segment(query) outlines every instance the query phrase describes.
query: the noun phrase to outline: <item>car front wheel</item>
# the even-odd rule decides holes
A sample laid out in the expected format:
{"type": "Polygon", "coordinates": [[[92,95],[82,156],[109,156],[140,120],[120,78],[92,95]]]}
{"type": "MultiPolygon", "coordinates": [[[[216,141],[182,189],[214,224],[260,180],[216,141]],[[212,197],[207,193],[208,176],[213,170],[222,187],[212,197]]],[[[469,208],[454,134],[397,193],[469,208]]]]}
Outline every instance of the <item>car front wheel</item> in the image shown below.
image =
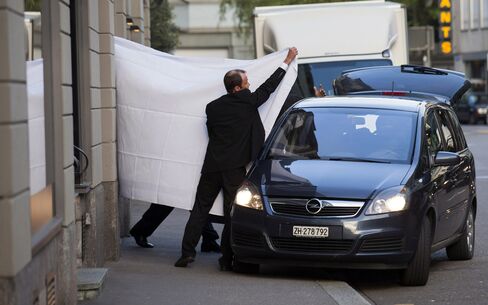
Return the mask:
{"type": "Polygon", "coordinates": [[[425,216],[423,221],[419,238],[416,251],[412,259],[405,270],[402,271],[401,278],[401,284],[408,286],[421,286],[425,285],[428,281],[431,257],[431,222],[429,218],[425,216]]]}
{"type": "Polygon", "coordinates": [[[468,260],[472,258],[474,254],[475,240],[475,234],[474,215],[473,210],[470,206],[464,227],[463,233],[458,241],[451,245],[446,248],[447,255],[449,259],[454,260],[468,260]]]}

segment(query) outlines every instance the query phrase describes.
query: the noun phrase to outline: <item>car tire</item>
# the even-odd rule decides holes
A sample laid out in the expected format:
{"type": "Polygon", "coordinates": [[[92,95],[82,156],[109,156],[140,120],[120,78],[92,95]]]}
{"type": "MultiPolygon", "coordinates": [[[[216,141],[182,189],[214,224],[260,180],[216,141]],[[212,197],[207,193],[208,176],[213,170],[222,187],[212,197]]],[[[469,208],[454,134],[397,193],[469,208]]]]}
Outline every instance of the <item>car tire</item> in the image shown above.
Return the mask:
{"type": "Polygon", "coordinates": [[[458,241],[451,245],[446,248],[447,255],[449,259],[454,260],[471,260],[474,254],[475,242],[475,233],[474,216],[473,209],[470,207],[467,215],[462,234],[458,241]]]}
{"type": "Polygon", "coordinates": [[[249,274],[255,274],[259,273],[260,265],[258,264],[249,263],[243,262],[236,258],[234,260],[233,267],[233,271],[238,273],[249,274]]]}
{"type": "Polygon", "coordinates": [[[426,216],[423,221],[419,237],[416,251],[412,259],[409,263],[406,269],[402,271],[400,283],[406,286],[422,286],[426,284],[428,280],[430,268],[431,254],[431,241],[432,237],[431,230],[431,223],[430,219],[426,216]]]}

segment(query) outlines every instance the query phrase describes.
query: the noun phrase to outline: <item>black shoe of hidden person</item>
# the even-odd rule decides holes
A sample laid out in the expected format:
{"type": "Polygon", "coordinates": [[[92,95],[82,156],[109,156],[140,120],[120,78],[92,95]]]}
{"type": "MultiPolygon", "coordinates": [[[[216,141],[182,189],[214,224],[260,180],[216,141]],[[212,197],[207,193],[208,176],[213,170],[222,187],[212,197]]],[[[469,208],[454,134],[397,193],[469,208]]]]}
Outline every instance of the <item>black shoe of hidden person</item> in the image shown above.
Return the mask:
{"type": "Polygon", "coordinates": [[[147,239],[145,236],[134,234],[131,233],[137,245],[138,245],[143,248],[153,248],[154,246],[155,245],[147,241],[147,239]]]}
{"type": "Polygon", "coordinates": [[[194,257],[190,256],[182,256],[175,262],[174,266],[177,267],[187,267],[188,264],[194,262],[194,257]]]}
{"type": "Polygon", "coordinates": [[[211,241],[202,241],[201,248],[201,252],[213,252],[220,253],[221,251],[220,245],[214,240],[209,240],[211,241]]]}
{"type": "Polygon", "coordinates": [[[233,271],[232,261],[230,260],[225,259],[222,257],[218,259],[220,270],[221,271],[233,271]]]}

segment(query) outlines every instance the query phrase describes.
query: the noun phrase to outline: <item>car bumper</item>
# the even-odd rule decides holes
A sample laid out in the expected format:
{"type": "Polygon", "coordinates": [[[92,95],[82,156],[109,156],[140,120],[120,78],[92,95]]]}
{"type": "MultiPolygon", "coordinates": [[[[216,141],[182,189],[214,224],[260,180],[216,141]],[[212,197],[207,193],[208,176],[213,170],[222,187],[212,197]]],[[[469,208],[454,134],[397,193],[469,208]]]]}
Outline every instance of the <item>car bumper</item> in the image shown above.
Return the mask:
{"type": "Polygon", "coordinates": [[[345,268],[386,269],[398,269],[405,268],[415,252],[419,230],[418,221],[413,214],[406,212],[369,216],[360,215],[352,218],[319,218],[275,215],[270,211],[259,211],[234,205],[232,212],[232,225],[231,242],[236,258],[243,262],[262,264],[277,264],[345,268]],[[292,229],[294,225],[309,226],[325,226],[329,228],[329,238],[298,238],[293,236],[292,229]]]}

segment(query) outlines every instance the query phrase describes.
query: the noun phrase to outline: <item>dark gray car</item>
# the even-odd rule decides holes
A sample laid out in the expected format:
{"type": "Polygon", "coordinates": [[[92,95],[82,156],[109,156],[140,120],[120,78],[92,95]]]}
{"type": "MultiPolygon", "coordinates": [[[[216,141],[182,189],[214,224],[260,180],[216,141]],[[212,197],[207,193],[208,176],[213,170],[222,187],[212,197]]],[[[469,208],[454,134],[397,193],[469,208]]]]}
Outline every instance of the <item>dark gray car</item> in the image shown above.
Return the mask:
{"type": "MultiPolygon", "coordinates": [[[[429,92],[417,90],[385,90],[379,86],[374,86],[367,75],[378,78],[378,68],[347,72],[341,78],[357,90],[346,90],[346,84],[336,80],[336,89],[342,85],[340,94],[358,94],[353,96],[308,99],[298,103],[283,115],[267,140],[260,156],[249,172],[246,180],[238,191],[232,213],[232,245],[235,252],[235,269],[243,271],[255,270],[261,264],[270,263],[348,268],[402,269],[402,283],[408,285],[424,285],[428,279],[431,252],[446,247],[450,259],[470,259],[474,252],[474,221],[477,207],[474,162],[455,114],[448,104],[456,101],[469,86],[460,74],[445,72],[403,72],[403,68],[389,67],[397,74],[409,73],[412,78],[429,75],[431,83],[446,75],[443,81],[458,84],[457,90],[429,92]]],[[[396,76],[390,76],[400,89],[401,82],[396,76]]]]}

